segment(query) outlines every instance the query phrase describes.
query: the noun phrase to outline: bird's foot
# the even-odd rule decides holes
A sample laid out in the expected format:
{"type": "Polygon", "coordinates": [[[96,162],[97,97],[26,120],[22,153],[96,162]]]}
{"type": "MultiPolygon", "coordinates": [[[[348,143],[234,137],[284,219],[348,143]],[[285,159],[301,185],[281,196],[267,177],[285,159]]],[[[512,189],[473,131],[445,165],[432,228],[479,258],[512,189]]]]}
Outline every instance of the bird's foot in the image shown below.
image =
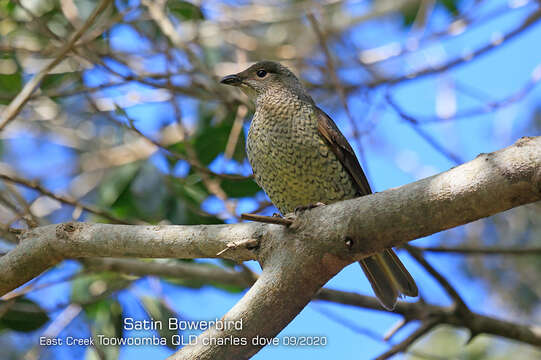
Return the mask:
{"type": "Polygon", "coordinates": [[[297,214],[295,213],[289,213],[282,217],[285,218],[283,219],[289,220],[294,222],[297,218],[297,214]]]}
{"type": "Polygon", "coordinates": [[[297,214],[304,211],[312,209],[318,207],[327,205],[321,202],[317,202],[307,205],[303,206],[299,206],[295,208],[294,213],[297,214]]]}

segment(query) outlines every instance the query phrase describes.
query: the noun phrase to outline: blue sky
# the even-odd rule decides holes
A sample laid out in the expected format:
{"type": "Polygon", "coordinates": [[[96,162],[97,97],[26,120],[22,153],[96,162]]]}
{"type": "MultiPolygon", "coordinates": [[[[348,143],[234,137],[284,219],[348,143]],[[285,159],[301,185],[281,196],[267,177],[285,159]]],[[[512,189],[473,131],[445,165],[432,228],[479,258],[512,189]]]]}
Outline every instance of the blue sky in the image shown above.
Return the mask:
{"type": "MultiPolygon", "coordinates": [[[[541,24],[537,25],[479,59],[456,68],[441,78],[429,77],[404,83],[391,89],[392,98],[409,114],[423,118],[434,116],[437,95],[444,83],[474,88],[496,101],[516,92],[528,82],[535,67],[541,65],[541,24]]],[[[314,301],[306,307],[293,322],[282,331],[280,336],[326,336],[328,343],[325,347],[298,347],[282,346],[265,348],[253,359],[290,359],[371,358],[386,350],[389,345],[361,333],[367,331],[382,335],[401,318],[395,315],[314,301]]],[[[373,131],[362,139],[366,167],[374,192],[405,184],[448,169],[456,164],[436,151],[413,131],[410,125],[402,120],[388,108],[377,121],[373,131]],[[408,167],[400,166],[408,158],[408,167]]],[[[534,108],[541,103],[541,88],[537,87],[522,100],[498,111],[441,124],[422,125],[442,146],[458,154],[466,162],[483,152],[490,152],[510,145],[520,137],[536,135],[527,125],[534,108]]],[[[53,168],[62,170],[45,184],[50,188],[58,191],[65,187],[74,170],[68,166],[73,155],[70,150],[57,145],[39,144],[29,136],[13,143],[15,151],[7,154],[20,171],[30,177],[42,177],[53,168]],[[36,149],[41,149],[41,155],[36,155],[36,149]]],[[[499,33],[506,33],[521,23],[534,5],[527,5],[443,43],[432,46],[424,53],[409,56],[408,66],[423,68],[429,58],[444,62],[484,44],[499,33]]],[[[174,287],[164,283],[162,290],[166,300],[182,316],[188,319],[201,320],[219,318],[240,299],[241,294],[232,294],[210,287],[195,290],[174,287]]],[[[496,308],[482,282],[469,280],[459,271],[460,257],[428,254],[427,258],[456,288],[473,310],[485,314],[507,316],[496,308]]],[[[367,48],[380,46],[393,41],[403,42],[407,34],[396,22],[377,20],[358,26],[351,34],[353,41],[367,48]]],[[[419,285],[420,291],[428,302],[447,304],[451,303],[441,288],[407,255],[399,254],[419,285]]],[[[139,105],[126,111],[136,120],[139,128],[149,133],[172,120],[164,115],[164,104],[139,105]]],[[[327,284],[329,288],[371,294],[370,286],[356,263],[347,267],[327,284]]],[[[151,294],[155,289],[150,280],[142,279],[131,289],[118,295],[128,316],[143,318],[144,313],[132,295],[151,294]]],[[[113,46],[124,51],[139,51],[149,47],[125,26],[118,26],[111,34],[113,46]]],[[[62,284],[34,292],[30,295],[49,309],[68,300],[69,285],[62,284]]],[[[172,351],[163,348],[127,347],[122,349],[120,359],[163,358],[172,351]]],[[[367,104],[358,96],[351,98],[349,104],[355,119],[362,128],[367,104]]],[[[480,101],[457,90],[456,94],[458,111],[481,105],[480,101]]],[[[328,109],[347,137],[351,135],[351,129],[343,111],[328,109]]],[[[426,30],[441,28],[448,16],[443,11],[437,9],[426,30]]],[[[88,86],[104,83],[103,72],[93,70],[84,75],[88,86]]],[[[196,103],[191,99],[182,99],[182,105],[186,118],[193,116],[196,103]]],[[[72,262],[67,262],[47,278],[72,272],[77,266],[72,262]]],[[[438,244],[441,237],[437,234],[414,242],[418,245],[438,244]]],[[[163,71],[165,66],[160,58],[152,59],[152,71],[163,71]]],[[[62,334],[85,333],[85,329],[72,324],[62,334]]],[[[397,342],[415,328],[410,325],[392,340],[397,342]]],[[[163,168],[163,158],[159,154],[152,159],[157,168],[163,168]]],[[[215,211],[218,202],[209,199],[204,206],[215,211]]],[[[127,88],[117,88],[107,92],[112,95],[124,92],[127,88]]],[[[502,6],[506,2],[494,1],[486,8],[502,6]]],[[[144,85],[132,85],[131,90],[145,90],[144,85]]],[[[250,268],[259,271],[259,265],[251,261],[250,268]]]]}

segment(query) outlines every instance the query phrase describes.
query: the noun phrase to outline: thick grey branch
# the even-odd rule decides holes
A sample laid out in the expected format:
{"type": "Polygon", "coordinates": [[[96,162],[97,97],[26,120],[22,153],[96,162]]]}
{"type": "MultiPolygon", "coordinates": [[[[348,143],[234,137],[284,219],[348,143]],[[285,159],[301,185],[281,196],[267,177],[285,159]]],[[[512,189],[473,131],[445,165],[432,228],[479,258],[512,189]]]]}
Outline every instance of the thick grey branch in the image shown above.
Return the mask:
{"type": "MultiPolygon", "coordinates": [[[[262,338],[272,338],[292,320],[321,286],[348,262],[397,244],[500,212],[521,204],[541,200],[541,138],[522,138],[513,146],[495,153],[478,156],[475,160],[444,173],[392,190],[315,209],[302,215],[291,227],[284,230],[282,236],[278,233],[271,234],[262,241],[258,257],[263,266],[263,274],[250,290],[222,319],[229,321],[242,321],[245,327],[241,331],[233,329],[220,331],[212,329],[200,335],[196,344],[182,348],[170,359],[240,359],[249,358],[263,346],[250,342],[256,335],[262,338]],[[208,345],[212,338],[215,344],[227,344],[227,339],[247,339],[247,345],[208,345]],[[350,247],[344,245],[351,238],[355,243],[350,247]]],[[[531,329],[519,335],[532,341],[538,341],[538,334],[531,329]]],[[[476,335],[483,320],[476,317],[477,322],[467,324],[472,333],[476,335]]],[[[503,321],[495,320],[493,330],[495,334],[506,328],[503,321]]]]}
{"type": "MultiPolygon", "coordinates": [[[[251,250],[241,246],[222,253],[224,257],[239,260],[257,259],[263,267],[263,273],[246,295],[224,316],[224,320],[243,321],[243,330],[230,329],[221,331],[213,329],[201,334],[196,345],[184,347],[173,356],[177,359],[213,359],[246,358],[256,353],[263,345],[250,343],[253,336],[272,338],[293,319],[327,281],[349,263],[396,245],[525,204],[541,200],[541,137],[520,139],[515,145],[494,153],[481,155],[472,161],[435,176],[391,190],[314,209],[301,214],[290,227],[271,224],[248,224],[193,226],[141,226],[73,223],[36,228],[23,234],[20,244],[0,259],[0,267],[3,271],[0,283],[0,295],[26,282],[59,261],[66,258],[105,257],[168,257],[187,258],[214,257],[231,242],[241,242],[252,239],[260,240],[259,247],[251,250]],[[211,339],[244,338],[249,342],[246,346],[205,345],[204,339],[211,339]]],[[[474,333],[479,325],[473,323],[469,327],[474,333]]]]}
{"type": "MultiPolygon", "coordinates": [[[[67,258],[112,257],[167,258],[213,258],[231,242],[239,242],[259,236],[263,226],[255,223],[237,224],[233,225],[191,226],[170,225],[166,226],[122,225],[79,223],[66,223],[68,224],[51,225],[35,228],[24,233],[18,246],[0,259],[0,268],[2,272],[0,283],[0,296],[25,283],[60,261],[67,258]]],[[[227,251],[221,257],[239,261],[255,259],[255,253],[245,248],[239,247],[234,250],[227,251]]]]}

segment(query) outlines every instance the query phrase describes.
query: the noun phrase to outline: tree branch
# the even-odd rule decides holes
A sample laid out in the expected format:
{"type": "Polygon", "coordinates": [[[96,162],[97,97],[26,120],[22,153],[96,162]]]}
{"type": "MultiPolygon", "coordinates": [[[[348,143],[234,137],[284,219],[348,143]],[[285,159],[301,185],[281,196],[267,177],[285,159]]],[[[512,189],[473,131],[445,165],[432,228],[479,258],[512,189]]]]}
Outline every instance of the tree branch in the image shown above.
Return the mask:
{"type": "Polygon", "coordinates": [[[145,261],[134,259],[104,258],[92,258],[83,260],[83,263],[92,270],[103,271],[109,271],[138,276],[148,276],[148,275],[188,280],[212,284],[219,284],[235,286],[242,288],[246,288],[252,285],[254,282],[252,275],[244,271],[235,271],[208,264],[191,263],[176,261],[167,262],[145,261]]]}
{"type": "MultiPolygon", "coordinates": [[[[226,321],[242,321],[242,329],[210,330],[200,335],[196,344],[184,347],[171,358],[178,359],[215,359],[246,358],[256,353],[263,345],[250,343],[253,337],[272,338],[295,317],[323,285],[346,265],[387,248],[525,204],[541,200],[541,137],[519,139],[513,146],[490,154],[483,154],[471,161],[448,171],[404,186],[379,193],[312,209],[300,214],[291,226],[253,223],[246,224],[195,226],[141,226],[73,223],[39,227],[24,233],[18,246],[0,259],[0,267],[3,271],[0,287],[1,294],[13,289],[65,258],[106,257],[165,257],[188,258],[214,257],[231,242],[241,243],[251,239],[259,239],[259,247],[249,249],[241,247],[224,252],[222,256],[238,261],[257,259],[264,270],[254,285],[236,305],[222,318],[226,321]],[[236,338],[248,341],[246,346],[219,345],[236,338]]],[[[480,317],[475,321],[470,321],[467,326],[475,334],[486,326],[484,318],[480,317]]],[[[534,343],[539,340],[535,332],[515,334],[525,342],[534,343]]],[[[493,324],[492,333],[497,335],[506,331],[506,322],[499,321],[493,324]]],[[[457,320],[454,311],[447,321],[461,326],[466,322],[457,320]]],[[[402,302],[397,309],[413,305],[402,302]]]]}
{"type": "MultiPolygon", "coordinates": [[[[0,268],[2,272],[0,284],[0,296],[23,284],[64,259],[73,258],[104,257],[174,258],[213,258],[232,241],[244,240],[258,237],[262,230],[262,226],[258,224],[213,225],[184,226],[176,225],[161,226],[96,224],[85,223],[64,223],[66,224],[50,225],[35,228],[24,233],[18,246],[0,258],[0,268]]],[[[225,252],[222,257],[238,261],[256,259],[254,251],[239,247],[236,249],[225,252]]]]}
{"type": "Polygon", "coordinates": [[[0,131],[4,129],[19,113],[46,75],[60,63],[72,49],[81,36],[88,30],[97,18],[110,4],[111,0],[102,0],[96,7],[92,13],[87,19],[83,25],[60,50],[57,56],[46,66],[29,81],[3,112],[0,118],[0,131]]]}
{"type": "MultiPolygon", "coordinates": [[[[459,313],[456,308],[429,304],[419,301],[415,303],[399,302],[393,312],[403,316],[402,321],[385,336],[386,341],[406,324],[412,321],[421,321],[426,323],[427,319],[437,319],[437,325],[444,324],[467,329],[473,334],[485,334],[498,336],[517,341],[522,341],[534,345],[541,343],[541,327],[524,325],[474,313],[459,313]]],[[[211,283],[247,287],[251,286],[254,282],[254,278],[243,272],[236,272],[221,268],[215,268],[194,263],[163,263],[147,262],[131,259],[92,259],[84,260],[85,264],[96,270],[102,271],[107,270],[139,276],[151,275],[193,280],[211,283]]],[[[312,300],[318,300],[380,311],[386,311],[375,297],[363,295],[352,292],[341,291],[322,287],[314,296],[312,300]]]]}
{"type": "Polygon", "coordinates": [[[75,207],[79,207],[84,210],[108,220],[113,223],[122,224],[129,224],[130,222],[119,218],[107,211],[90,205],[83,204],[73,197],[56,194],[42,186],[39,182],[26,179],[13,174],[0,173],[0,180],[2,180],[18,184],[37,191],[41,194],[61,202],[75,207]]]}
{"type": "Polygon", "coordinates": [[[457,291],[444,276],[431,265],[422,255],[421,251],[413,247],[406,245],[405,246],[406,249],[413,258],[433,277],[454,301],[454,305],[457,311],[466,317],[471,313],[470,309],[457,291]]]}
{"type": "Polygon", "coordinates": [[[528,247],[524,248],[512,247],[458,247],[432,246],[425,246],[427,247],[416,246],[417,249],[424,252],[443,253],[447,253],[465,255],[478,255],[485,256],[500,255],[505,256],[509,255],[520,256],[541,256],[541,247],[528,247]]]}
{"type": "MultiPolygon", "coordinates": [[[[434,317],[438,319],[438,323],[467,328],[472,335],[483,334],[488,334],[507,338],[537,346],[541,346],[541,327],[530,325],[522,325],[471,312],[467,317],[459,313],[452,307],[446,307],[429,304],[422,302],[411,303],[405,302],[398,302],[393,312],[401,315],[410,320],[418,320],[423,321],[429,318],[434,317]]],[[[330,302],[382,311],[385,311],[375,298],[350,292],[339,291],[328,289],[322,289],[317,296],[318,300],[330,301],[330,302]]]]}
{"type": "Polygon", "coordinates": [[[518,26],[502,36],[499,41],[493,41],[477,49],[466,56],[457,57],[443,64],[436,66],[426,68],[404,75],[388,78],[377,79],[364,85],[370,88],[376,87],[385,84],[394,84],[406,82],[414,79],[418,79],[431,74],[441,73],[457,66],[470,62],[473,58],[477,58],[490,52],[498,47],[502,44],[516,37],[528,29],[529,29],[541,19],[541,9],[538,9],[533,12],[518,26]]]}

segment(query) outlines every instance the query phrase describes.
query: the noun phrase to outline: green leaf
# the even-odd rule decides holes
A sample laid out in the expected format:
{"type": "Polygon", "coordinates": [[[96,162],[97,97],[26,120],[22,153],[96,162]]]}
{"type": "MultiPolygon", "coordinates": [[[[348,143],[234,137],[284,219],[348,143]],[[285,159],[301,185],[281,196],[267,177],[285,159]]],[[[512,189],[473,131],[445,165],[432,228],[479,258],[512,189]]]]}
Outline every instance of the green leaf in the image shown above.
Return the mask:
{"type": "Polygon", "coordinates": [[[99,198],[99,203],[104,207],[109,207],[114,215],[121,218],[137,218],[139,214],[131,192],[131,187],[139,172],[143,163],[141,162],[136,162],[114,169],[101,184],[98,190],[99,198]]]}
{"type": "Polygon", "coordinates": [[[99,192],[101,203],[107,206],[113,205],[125,191],[127,191],[135,178],[142,164],[140,163],[131,163],[124,166],[119,167],[112,171],[108,177],[102,183],[99,189],[99,192]]]}
{"type": "MultiPolygon", "coordinates": [[[[84,309],[86,315],[91,321],[90,329],[93,337],[96,338],[100,335],[102,335],[106,338],[122,338],[123,334],[123,326],[122,305],[115,299],[103,299],[92,304],[85,306],[84,309]]],[[[102,345],[99,341],[95,341],[95,345],[98,349],[99,353],[104,355],[106,360],[114,360],[118,358],[120,348],[117,346],[110,346],[102,345]]]]}
{"type": "Polygon", "coordinates": [[[167,2],[167,7],[171,14],[175,16],[178,20],[204,20],[204,15],[199,7],[196,5],[187,1],[173,0],[167,2]]]}
{"type": "MultiPolygon", "coordinates": [[[[232,122],[228,123],[224,121],[220,124],[212,127],[208,127],[199,133],[194,140],[194,147],[197,153],[199,160],[205,165],[209,164],[220,154],[224,152],[232,129],[232,122]]],[[[243,131],[240,132],[233,156],[233,159],[242,162],[245,157],[245,139],[243,131]]]]}
{"type": "Polygon", "coordinates": [[[15,299],[7,301],[0,300],[0,314],[4,314],[0,316],[0,329],[8,329],[23,332],[29,332],[40,328],[50,320],[46,312],[35,302],[26,298],[19,297],[15,299]]]}
{"type": "MultiPolygon", "coordinates": [[[[401,11],[403,23],[403,27],[410,27],[413,23],[418,15],[421,4],[421,0],[416,2],[412,2],[403,7],[401,11]]],[[[456,16],[459,14],[459,10],[460,0],[437,0],[437,5],[441,4],[446,11],[452,16],[456,16]]]]}
{"type": "Polygon", "coordinates": [[[403,26],[406,27],[410,27],[413,23],[419,11],[420,7],[420,1],[418,2],[414,2],[410,3],[402,8],[403,26]]]}
{"type": "Polygon", "coordinates": [[[233,285],[225,284],[215,284],[216,288],[218,288],[224,291],[231,293],[240,293],[247,289],[246,288],[233,285]]]}
{"type": "Polygon", "coordinates": [[[165,207],[165,218],[175,224],[222,224],[224,221],[214,216],[207,216],[200,211],[201,204],[209,195],[206,189],[201,182],[199,175],[195,174],[189,174],[185,179],[180,179],[173,177],[167,177],[167,183],[170,195],[165,207]]]}
{"type": "Polygon", "coordinates": [[[50,90],[59,88],[62,84],[72,79],[73,77],[73,73],[60,73],[56,74],[49,74],[45,76],[40,85],[41,90],[50,90]]]}
{"type": "MultiPolygon", "coordinates": [[[[186,147],[186,141],[190,141],[192,140],[188,140],[184,141],[181,141],[165,147],[173,153],[176,154],[185,159],[187,158],[186,147]]],[[[171,155],[166,155],[166,159],[171,170],[178,163],[179,161],[180,160],[176,157],[171,155]]]]}
{"type": "MultiPolygon", "coordinates": [[[[209,281],[204,281],[196,279],[186,278],[164,278],[163,280],[175,285],[197,289],[206,286],[212,286],[224,290],[228,292],[235,293],[242,292],[246,288],[233,285],[225,284],[219,282],[209,281]]],[[[223,270],[223,267],[210,263],[194,263],[193,267],[196,266],[202,268],[208,268],[211,272],[213,268],[214,269],[223,270]]],[[[231,260],[226,260],[220,259],[220,263],[221,263],[232,271],[237,264],[231,260]]],[[[175,260],[180,262],[184,262],[187,260],[175,260]]]]}
{"type": "Polygon", "coordinates": [[[238,180],[234,180],[226,179],[221,182],[221,186],[228,196],[234,198],[247,197],[251,197],[261,190],[261,189],[253,179],[238,180]]]}
{"type": "Polygon", "coordinates": [[[176,347],[172,342],[172,338],[174,335],[178,335],[178,331],[170,329],[168,325],[170,318],[177,318],[178,316],[163,300],[153,297],[144,296],[140,298],[142,305],[151,320],[161,321],[162,325],[161,329],[159,328],[156,330],[160,337],[166,339],[167,347],[172,349],[176,349],[176,347]]]}
{"type": "Polygon", "coordinates": [[[131,284],[131,280],[127,277],[118,273],[106,272],[89,274],[76,277],[72,282],[71,295],[71,302],[85,306],[90,305],[102,299],[110,296],[114,292],[125,288],[131,284]]]}
{"type": "Polygon", "coordinates": [[[193,205],[198,206],[207,198],[209,194],[207,190],[202,183],[202,182],[198,174],[189,174],[186,178],[182,179],[176,178],[172,176],[168,177],[169,183],[171,186],[172,191],[175,195],[175,196],[183,199],[187,201],[193,205]]]}
{"type": "Polygon", "coordinates": [[[457,16],[459,13],[458,7],[460,0],[439,0],[439,1],[444,7],[448,12],[454,16],[457,16]]]}
{"type": "Polygon", "coordinates": [[[1,0],[0,3],[0,14],[5,16],[10,15],[8,16],[12,16],[16,7],[16,3],[15,1],[7,0],[1,0]]]}
{"type": "Polygon", "coordinates": [[[0,98],[0,104],[9,104],[10,100],[6,97],[12,97],[16,96],[18,92],[22,89],[22,76],[20,71],[12,74],[0,74],[0,95],[3,95],[0,98]]]}

